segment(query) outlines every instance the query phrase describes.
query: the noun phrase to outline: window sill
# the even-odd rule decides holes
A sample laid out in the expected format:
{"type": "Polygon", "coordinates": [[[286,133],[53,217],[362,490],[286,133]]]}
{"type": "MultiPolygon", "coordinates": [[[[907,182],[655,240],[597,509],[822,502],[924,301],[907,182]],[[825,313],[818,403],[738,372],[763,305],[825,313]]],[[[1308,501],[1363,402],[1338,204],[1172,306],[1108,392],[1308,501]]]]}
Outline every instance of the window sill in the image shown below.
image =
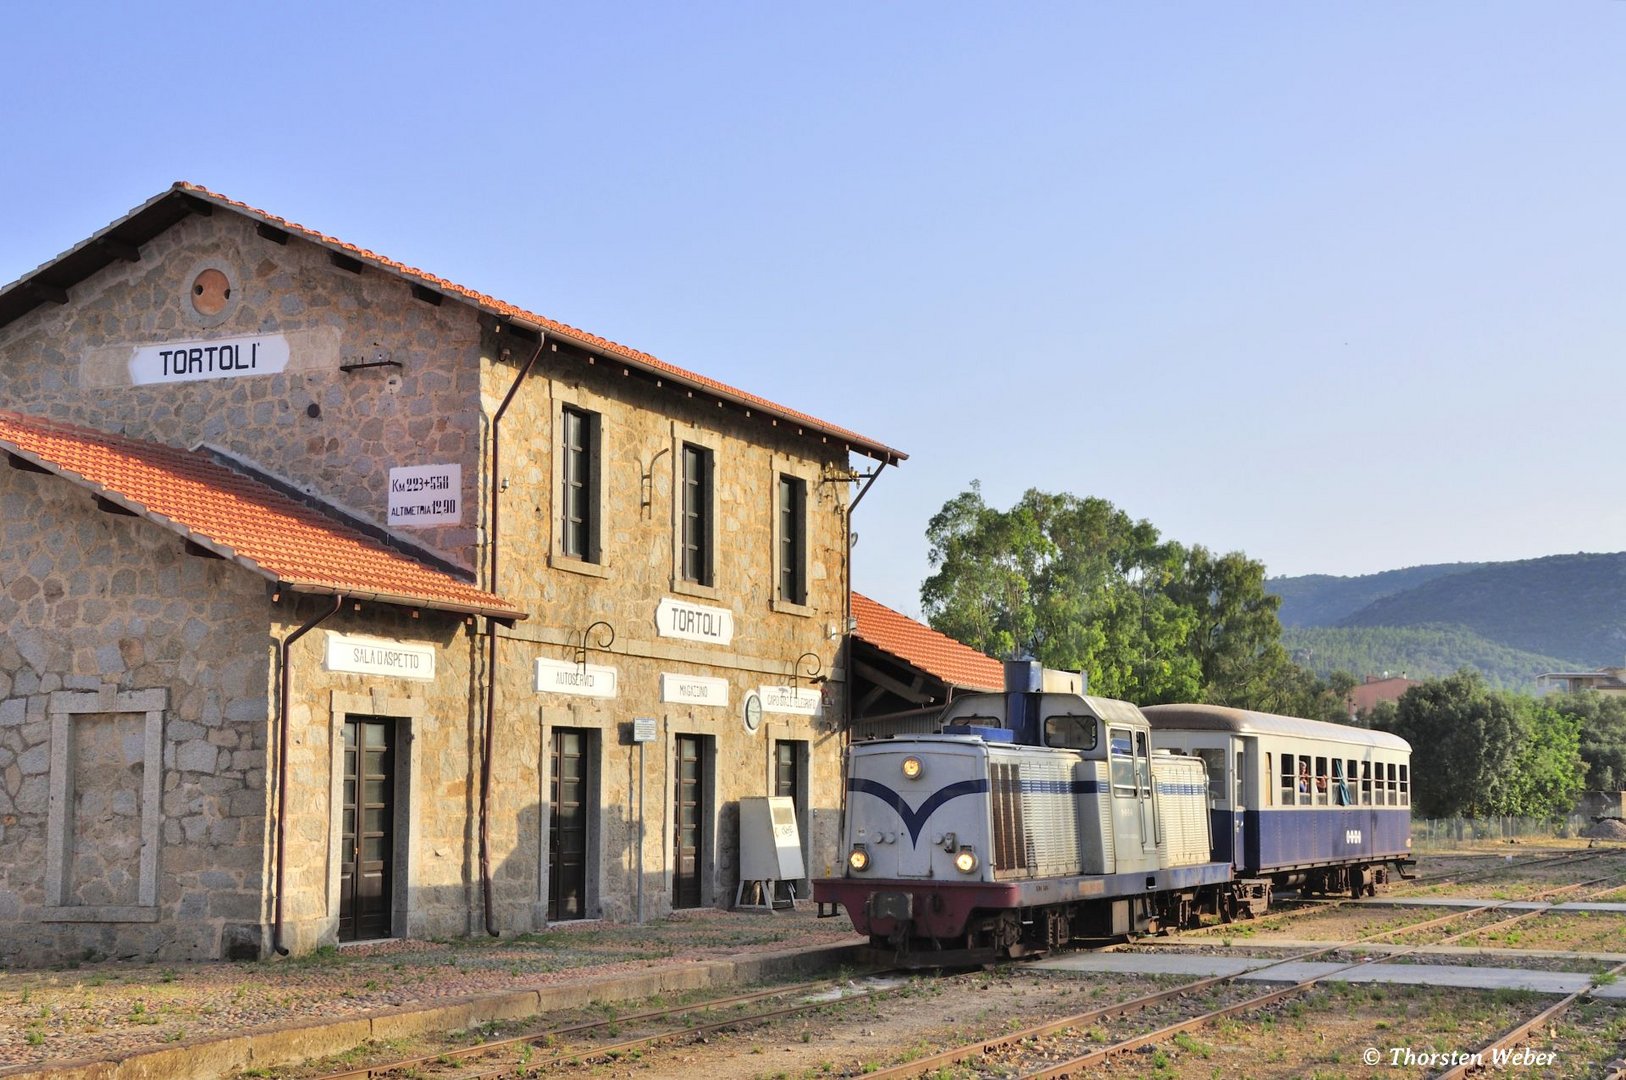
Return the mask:
{"type": "Polygon", "coordinates": [[[550,568],[572,573],[599,578],[607,578],[609,574],[608,567],[602,564],[554,553],[549,555],[549,564],[550,568]]]}
{"type": "Polygon", "coordinates": [[[675,576],[671,586],[671,591],[678,594],[713,600],[721,600],[721,592],[717,587],[703,585],[675,576]]]}
{"type": "Polygon", "coordinates": [[[807,604],[799,604],[776,598],[770,601],[772,611],[810,619],[817,614],[815,608],[807,604]]]}

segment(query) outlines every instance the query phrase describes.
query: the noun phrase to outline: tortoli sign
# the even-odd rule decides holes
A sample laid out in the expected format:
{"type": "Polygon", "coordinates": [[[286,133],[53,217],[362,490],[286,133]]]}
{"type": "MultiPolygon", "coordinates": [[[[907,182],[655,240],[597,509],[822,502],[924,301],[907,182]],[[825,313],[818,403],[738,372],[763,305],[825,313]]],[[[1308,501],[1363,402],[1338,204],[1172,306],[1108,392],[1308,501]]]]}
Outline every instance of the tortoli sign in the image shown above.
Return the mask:
{"type": "Polygon", "coordinates": [[[657,632],[660,636],[727,646],[731,642],[734,628],[732,612],[727,609],[706,606],[665,598],[658,603],[656,615],[657,632]]]}
{"type": "Polygon", "coordinates": [[[290,355],[288,340],[283,334],[201,341],[186,341],[135,347],[129,363],[131,385],[146,385],[230,378],[281,373],[286,369],[290,355]]]}

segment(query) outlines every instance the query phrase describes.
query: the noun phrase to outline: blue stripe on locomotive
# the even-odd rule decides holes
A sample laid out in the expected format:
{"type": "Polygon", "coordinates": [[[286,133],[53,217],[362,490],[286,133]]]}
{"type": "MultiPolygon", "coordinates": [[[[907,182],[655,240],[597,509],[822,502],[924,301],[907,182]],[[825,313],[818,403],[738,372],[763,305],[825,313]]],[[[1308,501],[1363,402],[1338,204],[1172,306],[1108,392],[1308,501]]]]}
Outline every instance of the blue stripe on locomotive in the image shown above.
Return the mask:
{"type": "Polygon", "coordinates": [[[1376,860],[1409,855],[1410,813],[1407,808],[1331,807],[1236,812],[1220,809],[1211,810],[1214,861],[1227,861],[1249,874],[1293,867],[1376,860]],[[1233,848],[1239,819],[1245,846],[1240,860],[1233,848]]]}

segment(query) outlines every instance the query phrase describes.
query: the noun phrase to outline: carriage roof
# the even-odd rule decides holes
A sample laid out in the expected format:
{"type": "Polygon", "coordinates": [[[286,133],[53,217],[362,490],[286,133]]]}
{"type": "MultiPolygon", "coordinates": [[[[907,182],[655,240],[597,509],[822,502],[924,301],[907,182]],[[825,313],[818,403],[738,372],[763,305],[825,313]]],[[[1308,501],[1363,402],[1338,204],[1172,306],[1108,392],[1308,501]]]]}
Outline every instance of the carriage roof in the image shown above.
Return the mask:
{"type": "Polygon", "coordinates": [[[1410,752],[1410,743],[1398,736],[1387,732],[1222,706],[1195,704],[1172,704],[1142,707],[1142,711],[1155,731],[1216,731],[1247,735],[1288,736],[1410,752]]]}

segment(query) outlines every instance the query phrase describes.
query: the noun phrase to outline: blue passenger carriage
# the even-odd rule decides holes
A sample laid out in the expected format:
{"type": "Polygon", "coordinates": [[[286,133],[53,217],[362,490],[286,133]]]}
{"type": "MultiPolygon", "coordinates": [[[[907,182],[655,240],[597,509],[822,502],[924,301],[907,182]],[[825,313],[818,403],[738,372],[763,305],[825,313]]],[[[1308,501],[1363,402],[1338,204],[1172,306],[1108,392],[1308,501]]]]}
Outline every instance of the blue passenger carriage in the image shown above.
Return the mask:
{"type": "Polygon", "coordinates": [[[1144,707],[1157,746],[1202,758],[1207,766],[1214,858],[1231,863],[1239,879],[1263,879],[1278,887],[1294,886],[1305,892],[1371,894],[1387,877],[1389,866],[1401,871],[1410,865],[1410,744],[1391,733],[1219,706],[1179,704],[1144,707]]]}

